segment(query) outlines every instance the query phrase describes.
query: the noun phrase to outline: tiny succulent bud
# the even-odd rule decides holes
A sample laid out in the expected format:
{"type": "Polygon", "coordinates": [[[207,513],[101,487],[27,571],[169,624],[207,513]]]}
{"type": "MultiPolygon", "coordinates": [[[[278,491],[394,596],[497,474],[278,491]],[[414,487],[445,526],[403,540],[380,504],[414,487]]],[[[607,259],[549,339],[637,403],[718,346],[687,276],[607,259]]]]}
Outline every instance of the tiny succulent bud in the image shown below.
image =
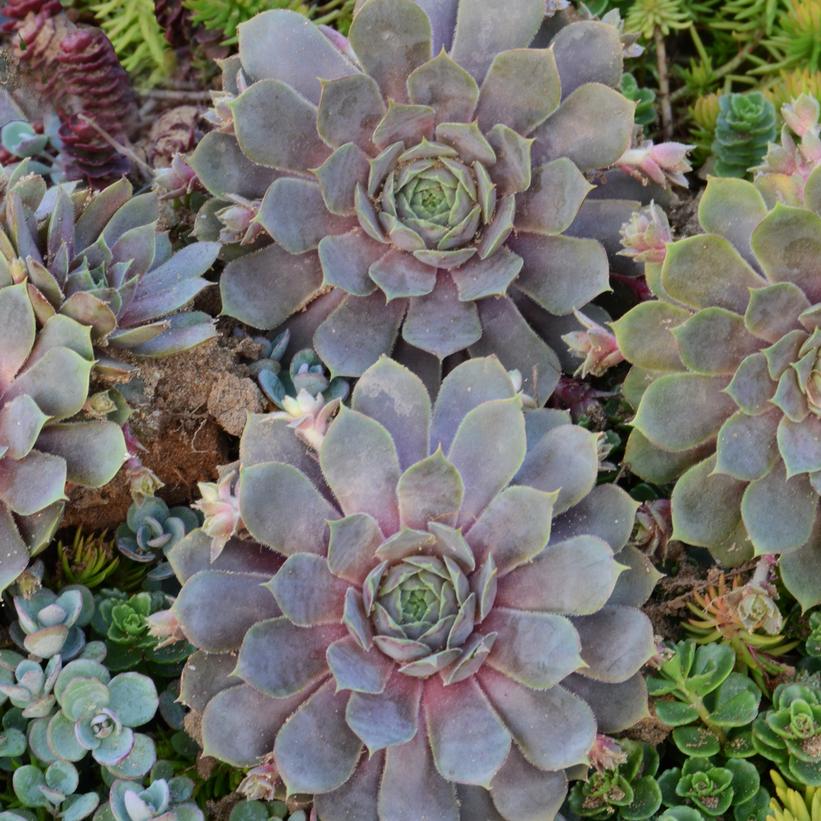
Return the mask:
{"type": "Polygon", "coordinates": [[[173,609],[167,609],[158,611],[147,616],[146,619],[150,635],[154,638],[159,639],[155,649],[160,649],[186,640],[173,609]]]}
{"type": "Polygon", "coordinates": [[[243,530],[243,526],[239,510],[239,502],[237,494],[238,471],[234,469],[223,469],[224,471],[217,483],[197,483],[201,498],[191,506],[202,513],[204,517],[202,529],[212,539],[211,548],[211,562],[216,561],[228,541],[243,530]]]}
{"type": "Polygon", "coordinates": [[[636,514],[636,523],[631,539],[631,543],[651,558],[657,558],[662,561],[666,561],[672,533],[672,520],[671,507],[669,499],[658,499],[642,502],[636,514]]]}
{"type": "Polygon", "coordinates": [[[596,739],[588,755],[591,766],[597,770],[607,770],[614,769],[627,761],[627,755],[623,749],[616,740],[603,734],[597,734],[596,739]]]}
{"type": "Polygon", "coordinates": [[[154,173],[154,183],[158,190],[162,192],[162,199],[173,199],[185,196],[196,190],[200,190],[202,186],[196,173],[181,154],[175,154],[169,166],[156,169],[154,173]]]}
{"type": "Polygon", "coordinates": [[[686,156],[693,146],[675,142],[668,142],[656,144],[649,140],[642,143],[639,147],[628,149],[617,162],[617,166],[644,184],[653,182],[664,188],[675,185],[687,188],[689,184],[684,175],[693,169],[686,156]]]}
{"type": "Polygon", "coordinates": [[[672,230],[665,212],[651,201],[651,204],[633,213],[629,221],[620,228],[622,249],[618,255],[629,257],[637,262],[661,264],[665,258],[667,244],[673,241],[672,230]]]}
{"type": "Polygon", "coordinates": [[[273,754],[266,754],[262,759],[259,765],[249,770],[240,784],[236,791],[250,800],[272,801],[276,799],[278,791],[283,788],[275,762],[273,754]]]}
{"type": "Polygon", "coordinates": [[[712,149],[716,158],[715,171],[719,176],[744,177],[748,171],[759,165],[767,150],[767,145],[776,137],[776,115],[774,106],[760,91],[722,95],[719,100],[719,112],[712,149]]]}
{"type": "Polygon", "coordinates": [[[222,225],[219,235],[219,241],[225,243],[238,243],[242,245],[251,245],[264,234],[264,230],[257,219],[260,201],[252,202],[236,195],[229,195],[231,204],[217,211],[215,215],[222,225]]]}
{"type": "Polygon", "coordinates": [[[286,396],[281,400],[282,411],[273,412],[272,418],[288,420],[289,427],[294,428],[298,437],[312,448],[318,450],[321,445],[329,423],[338,410],[341,403],[338,398],[326,403],[321,393],[313,396],[305,389],[301,389],[296,397],[286,396]]]}
{"type": "Polygon", "coordinates": [[[608,370],[624,360],[614,334],[604,327],[578,311],[574,311],[574,315],[585,330],[571,332],[562,337],[572,354],[584,360],[573,376],[585,379],[588,375],[601,376],[608,370]]]}

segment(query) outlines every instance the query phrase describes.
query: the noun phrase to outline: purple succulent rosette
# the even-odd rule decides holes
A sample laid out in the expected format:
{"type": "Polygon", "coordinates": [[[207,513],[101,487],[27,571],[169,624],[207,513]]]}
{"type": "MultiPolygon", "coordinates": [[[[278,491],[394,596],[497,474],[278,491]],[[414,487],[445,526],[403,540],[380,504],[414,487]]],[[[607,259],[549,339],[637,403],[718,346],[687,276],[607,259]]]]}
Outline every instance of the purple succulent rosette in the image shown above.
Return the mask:
{"type": "Polygon", "coordinates": [[[637,505],[615,485],[596,486],[598,465],[596,435],[570,424],[566,413],[548,410],[525,413],[504,366],[491,356],[462,363],[445,378],[434,406],[420,378],[386,357],[366,371],[315,453],[307,451],[282,419],[252,415],[242,441],[239,498],[242,520],[257,543],[230,541],[214,564],[209,564],[210,538],[197,530],[171,550],[170,561],[184,586],[172,609],[186,637],[198,648],[184,670],[181,699],[201,714],[204,753],[241,767],[271,754],[289,793],[312,793],[322,820],[518,819],[557,812],[567,791],[566,769],[584,762],[597,733],[621,731],[646,714],[646,692],[639,670],[655,650],[651,625],[641,610],[658,577],[639,551],[627,546],[637,505]]]}
{"type": "Polygon", "coordinates": [[[821,471],[821,210],[777,204],[770,211],[757,187],[743,180],[711,178],[699,206],[699,221],[706,232],[668,245],[665,262],[647,265],[648,281],[659,300],[639,304],[614,325],[621,352],[635,366],[625,382],[625,392],[638,409],[624,459],[639,476],[660,483],[678,480],[671,498],[675,538],[710,549],[719,560],[733,565],[755,554],[783,553],[780,564],[783,581],[805,608],[821,603],[819,514],[821,471]]]}
{"type": "Polygon", "coordinates": [[[442,360],[455,353],[496,354],[506,367],[524,373],[528,392],[544,402],[559,379],[560,361],[545,339],[558,341],[569,320],[551,332],[556,317],[567,317],[608,288],[609,264],[602,237],[617,251],[618,228],[637,204],[622,198],[624,186],[601,187],[600,198],[586,200],[596,173],[613,165],[630,145],[634,105],[617,90],[622,72],[622,45],[617,27],[597,21],[546,24],[544,0],[370,0],[358,9],[347,41],[340,43],[296,13],[282,10],[266,12],[239,27],[239,56],[225,64],[225,92],[219,109],[221,128],[203,138],[190,163],[215,198],[200,216],[203,226],[234,215],[239,197],[248,216],[275,241],[229,262],[221,281],[224,312],[256,328],[274,329],[308,307],[292,326],[301,347],[313,347],[336,376],[359,376],[382,355],[393,353],[435,385],[442,360]]]}
{"type": "Polygon", "coordinates": [[[194,242],[175,254],[167,234],[158,230],[159,208],[157,195],[148,193],[133,196],[130,182],[124,178],[100,192],[73,192],[62,186],[47,187],[43,177],[26,173],[22,163],[6,182],[0,226],[8,238],[0,248],[0,285],[26,280],[39,324],[58,313],[91,328],[99,370],[116,374],[127,372],[129,367],[113,358],[122,350],[141,357],[162,357],[183,351],[216,336],[212,317],[197,311],[179,311],[210,284],[203,276],[217,258],[218,243],[194,242]]]}
{"type": "Polygon", "coordinates": [[[68,421],[82,409],[87,398],[94,358],[90,330],[65,315],[52,315],[38,328],[28,284],[0,285],[0,451],[0,592],[26,568],[30,556],[45,548],[62,518],[67,482],[97,488],[111,480],[125,460],[126,452],[122,431],[115,423],[104,421],[68,421]]]}

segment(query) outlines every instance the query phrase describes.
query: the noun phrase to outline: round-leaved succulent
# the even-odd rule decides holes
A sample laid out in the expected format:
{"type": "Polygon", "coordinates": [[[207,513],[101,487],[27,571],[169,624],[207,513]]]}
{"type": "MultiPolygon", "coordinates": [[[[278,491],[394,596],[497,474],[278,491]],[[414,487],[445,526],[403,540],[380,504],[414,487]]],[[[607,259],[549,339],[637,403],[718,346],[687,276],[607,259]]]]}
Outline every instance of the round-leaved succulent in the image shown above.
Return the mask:
{"type": "Polygon", "coordinates": [[[817,583],[821,544],[817,525],[821,479],[821,284],[817,260],[821,244],[821,210],[777,204],[769,211],[756,186],[743,180],[710,179],[698,212],[705,233],[669,244],[663,264],[647,263],[648,280],[658,300],[636,306],[614,325],[620,350],[635,367],[625,382],[625,393],[638,407],[625,457],[635,473],[654,482],[678,480],[671,498],[674,538],[709,549],[724,562],[736,564],[753,554],[783,553],[779,566],[786,585],[805,608],[821,603],[821,586],[817,583]]]}
{"type": "Polygon", "coordinates": [[[628,542],[637,505],[615,485],[596,486],[598,465],[596,435],[570,424],[566,413],[548,410],[523,412],[513,381],[496,358],[476,358],[460,365],[445,378],[434,406],[421,380],[393,360],[383,358],[365,372],[314,454],[307,450],[282,419],[252,415],[241,443],[239,497],[242,519],[257,544],[232,540],[211,565],[208,535],[196,530],[171,551],[170,560],[184,586],[173,608],[186,637],[198,648],[183,673],[181,699],[201,713],[204,753],[246,767],[271,754],[289,793],[316,793],[316,810],[323,819],[516,819],[559,810],[568,787],[565,769],[584,762],[597,734],[626,728],[646,712],[646,693],[639,670],[654,651],[651,623],[638,609],[653,588],[655,573],[628,542]]]}
{"type": "Polygon", "coordinates": [[[464,0],[373,0],[358,4],[348,40],[331,37],[298,14],[283,9],[263,13],[239,27],[239,55],[225,63],[220,127],[204,138],[190,162],[213,197],[201,215],[202,225],[214,224],[223,205],[238,194],[255,203],[255,220],[274,241],[232,260],[221,279],[224,312],[256,328],[273,329],[309,305],[309,311],[291,326],[301,347],[313,347],[335,376],[359,376],[383,354],[392,352],[437,378],[440,360],[467,349],[474,355],[495,353],[507,367],[526,374],[528,392],[544,401],[555,386],[560,370],[557,356],[538,334],[557,316],[567,316],[608,288],[608,257],[598,237],[627,217],[636,202],[596,199],[585,203],[594,173],[614,165],[630,145],[635,104],[620,94],[622,48],[618,28],[600,21],[577,21],[554,30],[546,22],[544,0],[511,0],[503,4],[464,0]]]}

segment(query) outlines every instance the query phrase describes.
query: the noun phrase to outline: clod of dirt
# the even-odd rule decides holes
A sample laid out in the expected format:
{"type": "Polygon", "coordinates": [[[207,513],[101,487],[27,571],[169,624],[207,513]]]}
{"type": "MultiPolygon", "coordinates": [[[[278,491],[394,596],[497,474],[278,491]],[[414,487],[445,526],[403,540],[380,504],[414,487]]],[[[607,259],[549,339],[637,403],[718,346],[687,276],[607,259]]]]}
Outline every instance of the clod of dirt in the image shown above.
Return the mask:
{"type": "Polygon", "coordinates": [[[207,403],[207,410],[221,428],[231,436],[239,437],[242,433],[249,413],[261,413],[265,407],[264,397],[254,382],[249,378],[240,378],[233,374],[221,374],[211,389],[207,403]]]}

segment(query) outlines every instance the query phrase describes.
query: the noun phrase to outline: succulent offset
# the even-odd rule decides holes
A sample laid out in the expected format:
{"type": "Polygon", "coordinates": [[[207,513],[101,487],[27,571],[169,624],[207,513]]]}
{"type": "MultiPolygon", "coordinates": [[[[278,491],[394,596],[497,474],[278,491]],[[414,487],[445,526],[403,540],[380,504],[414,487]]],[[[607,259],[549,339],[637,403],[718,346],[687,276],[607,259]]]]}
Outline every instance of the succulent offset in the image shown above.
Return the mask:
{"type": "Polygon", "coordinates": [[[203,139],[189,161],[213,197],[197,222],[213,238],[226,205],[240,196],[252,204],[254,219],[276,243],[258,246],[229,263],[220,281],[225,312],[256,328],[273,329],[307,307],[291,324],[301,347],[313,346],[334,375],[358,376],[382,354],[393,352],[437,380],[441,359],[466,349],[474,355],[497,354],[506,367],[523,372],[529,392],[544,402],[559,378],[558,358],[535,331],[548,334],[556,315],[568,315],[608,288],[608,258],[597,237],[610,242],[637,202],[612,197],[604,186],[585,202],[598,172],[614,165],[630,145],[635,104],[621,94],[622,43],[618,27],[599,21],[582,20],[550,32],[543,0],[513,0],[506,4],[417,0],[371,0],[358,6],[348,40],[330,34],[291,11],[268,11],[239,26],[239,55],[224,64],[224,87],[212,116],[219,127],[203,139]]]}
{"type": "Polygon", "coordinates": [[[5,236],[0,251],[0,285],[26,281],[39,324],[54,316],[70,317],[91,329],[100,367],[121,372],[126,366],[114,359],[120,350],[147,357],[168,356],[214,337],[213,319],[199,311],[179,311],[209,284],[202,276],[213,264],[219,247],[216,243],[192,243],[175,254],[167,234],[158,230],[158,200],[152,192],[133,196],[131,184],[124,177],[101,192],[73,191],[61,186],[48,187],[42,177],[26,173],[25,161],[4,182],[2,227],[5,236]]]}
{"type": "Polygon", "coordinates": [[[615,485],[595,487],[598,467],[596,435],[570,424],[566,413],[547,410],[524,413],[513,382],[496,358],[478,358],[457,366],[444,381],[434,407],[420,378],[384,357],[365,372],[313,455],[283,421],[269,416],[251,416],[240,449],[239,503],[243,522],[256,543],[231,540],[214,563],[209,565],[209,536],[196,530],[172,550],[169,559],[184,587],[172,607],[183,631],[197,649],[183,675],[181,699],[202,714],[204,753],[246,767],[270,753],[289,793],[314,793],[322,821],[349,818],[517,819],[532,811],[558,811],[566,794],[566,768],[584,762],[597,733],[626,728],[646,712],[640,668],[655,650],[650,623],[638,608],[651,592],[657,575],[636,549],[627,546],[637,505],[615,485]]]}
{"type": "MultiPolygon", "coordinates": [[[[8,269],[0,265],[0,327],[4,328],[0,346],[0,556],[0,591],[24,570],[30,557],[44,548],[61,520],[67,483],[98,487],[111,480],[125,460],[125,445],[119,426],[107,421],[67,421],[78,414],[86,402],[94,356],[89,330],[66,315],[52,315],[39,324],[26,283],[12,284],[8,269]]],[[[21,237],[29,231],[27,223],[17,236],[21,237]]]]}
{"type": "Polygon", "coordinates": [[[767,151],[767,146],[776,137],[776,113],[773,104],[759,91],[721,95],[719,99],[719,111],[712,150],[716,157],[715,172],[718,176],[733,177],[743,177],[760,163],[767,151]]]}
{"type": "Polygon", "coordinates": [[[770,211],[755,185],[741,180],[711,178],[699,206],[699,220],[706,232],[668,245],[663,264],[647,263],[648,282],[658,299],[638,305],[613,325],[621,352],[635,366],[625,382],[625,396],[638,407],[625,457],[633,472],[656,483],[678,480],[671,498],[675,539],[709,548],[720,560],[735,565],[752,554],[783,553],[780,564],[783,581],[805,608],[821,602],[821,587],[816,583],[821,546],[817,524],[821,478],[821,297],[818,255],[821,244],[821,210],[777,204],[770,211]]]}
{"type": "Polygon", "coordinates": [[[78,659],[67,664],[58,675],[54,688],[58,708],[51,717],[36,718],[29,725],[28,741],[33,754],[42,762],[79,762],[89,754],[115,777],[132,779],[141,777],[150,770],[156,759],[154,744],[150,737],[132,729],[148,723],[154,716],[158,707],[158,697],[155,685],[149,677],[133,672],[122,673],[112,678],[108,670],[98,662],[86,659],[78,659]]]}

